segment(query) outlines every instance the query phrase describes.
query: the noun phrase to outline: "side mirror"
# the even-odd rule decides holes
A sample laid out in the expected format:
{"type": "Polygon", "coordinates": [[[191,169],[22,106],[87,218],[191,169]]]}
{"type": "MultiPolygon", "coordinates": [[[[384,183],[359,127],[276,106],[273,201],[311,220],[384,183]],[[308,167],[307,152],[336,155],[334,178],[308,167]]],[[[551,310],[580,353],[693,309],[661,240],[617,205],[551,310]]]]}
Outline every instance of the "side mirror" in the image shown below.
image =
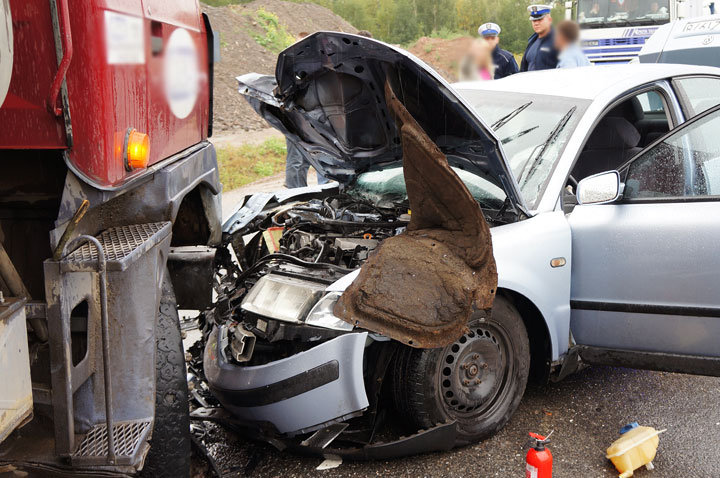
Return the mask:
{"type": "Polygon", "coordinates": [[[578,204],[602,204],[614,202],[620,197],[621,189],[620,176],[619,172],[613,170],[589,176],[581,180],[577,186],[577,196],[578,204]]]}

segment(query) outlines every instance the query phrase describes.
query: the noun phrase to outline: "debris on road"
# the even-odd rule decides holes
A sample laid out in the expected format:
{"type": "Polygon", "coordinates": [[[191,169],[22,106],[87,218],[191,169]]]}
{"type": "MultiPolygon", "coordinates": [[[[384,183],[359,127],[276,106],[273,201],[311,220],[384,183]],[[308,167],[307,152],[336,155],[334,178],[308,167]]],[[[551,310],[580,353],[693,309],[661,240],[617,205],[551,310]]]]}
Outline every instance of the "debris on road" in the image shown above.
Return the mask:
{"type": "Polygon", "coordinates": [[[316,470],[320,471],[332,469],[336,468],[342,464],[342,458],[338,456],[334,455],[327,455],[324,460],[316,469],[316,470]]]}

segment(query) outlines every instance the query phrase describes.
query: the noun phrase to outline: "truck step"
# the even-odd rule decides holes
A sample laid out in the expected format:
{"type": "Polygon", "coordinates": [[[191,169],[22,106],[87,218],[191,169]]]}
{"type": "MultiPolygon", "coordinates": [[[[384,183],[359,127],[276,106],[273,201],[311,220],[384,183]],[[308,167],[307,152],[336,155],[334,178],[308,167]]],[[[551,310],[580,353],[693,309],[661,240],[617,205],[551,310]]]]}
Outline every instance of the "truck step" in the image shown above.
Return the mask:
{"type": "MultiPolygon", "coordinates": [[[[143,420],[117,421],[113,425],[113,435],[116,454],[116,465],[134,466],[143,457],[142,451],[151,428],[152,420],[145,419],[143,420]]],[[[102,423],[94,426],[85,436],[71,457],[73,464],[80,465],[100,465],[107,464],[108,445],[107,440],[108,436],[106,424],[102,423]]]]}
{"type": "MultiPolygon", "coordinates": [[[[171,222],[158,222],[154,223],[137,224],[110,228],[96,236],[103,248],[106,258],[108,270],[123,270],[136,258],[152,247],[166,236],[171,226],[171,222]]],[[[83,270],[87,269],[94,270],[97,263],[97,250],[93,245],[86,243],[67,256],[63,261],[69,270],[83,270]]]]}

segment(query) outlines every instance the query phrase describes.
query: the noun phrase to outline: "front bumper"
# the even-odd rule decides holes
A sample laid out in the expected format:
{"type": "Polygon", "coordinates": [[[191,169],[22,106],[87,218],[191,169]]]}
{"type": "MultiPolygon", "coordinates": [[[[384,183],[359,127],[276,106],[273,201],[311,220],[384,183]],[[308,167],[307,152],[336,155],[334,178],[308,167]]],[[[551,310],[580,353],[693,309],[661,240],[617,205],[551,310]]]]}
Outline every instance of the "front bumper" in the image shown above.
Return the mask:
{"type": "Polygon", "coordinates": [[[204,352],[204,372],[211,390],[225,408],[239,418],[265,427],[269,424],[279,433],[295,435],[315,430],[331,422],[341,421],[361,413],[369,404],[363,380],[363,357],[367,333],[347,333],[310,349],[287,358],[257,366],[240,366],[229,362],[224,352],[225,331],[223,327],[217,327],[210,333],[204,352]]]}

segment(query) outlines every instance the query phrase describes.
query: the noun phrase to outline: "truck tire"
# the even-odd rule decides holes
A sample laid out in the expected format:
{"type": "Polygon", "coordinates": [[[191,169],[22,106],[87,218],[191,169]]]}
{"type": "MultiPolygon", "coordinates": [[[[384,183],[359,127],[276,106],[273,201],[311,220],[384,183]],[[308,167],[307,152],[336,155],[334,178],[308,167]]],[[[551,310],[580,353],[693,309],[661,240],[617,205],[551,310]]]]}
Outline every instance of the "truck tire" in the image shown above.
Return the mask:
{"type": "Polygon", "coordinates": [[[517,408],[523,395],[528,377],[530,362],[530,353],[528,337],[522,318],[509,300],[499,295],[495,299],[490,318],[483,312],[475,312],[468,323],[469,330],[454,343],[444,348],[426,349],[402,348],[396,357],[392,371],[392,393],[395,406],[402,420],[415,431],[455,420],[457,429],[455,446],[465,445],[492,436],[504,426],[517,408]]]}
{"type": "Polygon", "coordinates": [[[179,321],[174,293],[166,271],[156,326],[156,389],[155,422],[149,451],[140,476],[151,478],[185,478],[189,476],[190,468],[191,446],[186,368],[179,321]]]}

